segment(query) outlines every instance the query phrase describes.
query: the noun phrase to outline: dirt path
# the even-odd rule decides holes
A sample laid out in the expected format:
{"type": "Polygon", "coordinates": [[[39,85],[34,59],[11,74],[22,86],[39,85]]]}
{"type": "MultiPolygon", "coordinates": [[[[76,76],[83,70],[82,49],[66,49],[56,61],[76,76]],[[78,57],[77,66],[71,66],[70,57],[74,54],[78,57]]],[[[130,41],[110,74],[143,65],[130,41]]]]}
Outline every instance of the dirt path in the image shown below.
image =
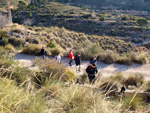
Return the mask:
{"type": "MultiPolygon", "coordinates": [[[[145,80],[150,80],[150,64],[141,65],[139,64],[135,64],[131,66],[124,65],[114,64],[116,63],[112,64],[106,64],[102,62],[97,62],[97,66],[100,73],[101,72],[104,77],[107,77],[112,75],[118,72],[121,72],[125,74],[125,76],[129,75],[131,73],[141,73],[145,75],[145,80]]],[[[32,55],[28,55],[19,53],[15,55],[14,60],[17,61],[17,59],[20,63],[20,66],[24,67],[28,67],[31,68],[32,62],[32,60],[36,58],[36,56],[32,55]]],[[[82,72],[78,73],[75,74],[80,75],[84,73],[87,66],[88,66],[89,62],[90,61],[82,61],[81,64],[82,64],[81,67],[81,71],[82,72]]],[[[68,68],[75,72],[75,65],[73,62],[73,66],[70,67],[68,64],[68,59],[63,57],[62,59],[62,63],[66,65],[67,65],[68,68]]],[[[53,57],[49,57],[50,59],[54,59],[53,57]]],[[[40,57],[39,55],[38,57],[40,57]]]]}

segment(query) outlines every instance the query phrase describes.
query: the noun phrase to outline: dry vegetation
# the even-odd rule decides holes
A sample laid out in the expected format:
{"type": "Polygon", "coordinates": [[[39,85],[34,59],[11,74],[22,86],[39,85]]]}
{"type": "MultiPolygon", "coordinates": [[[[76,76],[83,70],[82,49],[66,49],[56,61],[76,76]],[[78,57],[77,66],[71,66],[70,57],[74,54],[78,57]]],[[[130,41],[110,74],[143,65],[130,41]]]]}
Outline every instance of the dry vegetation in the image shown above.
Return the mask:
{"type": "Polygon", "coordinates": [[[5,42],[4,45],[8,44],[6,43],[10,43],[13,45],[18,48],[22,48],[24,45],[23,52],[28,54],[39,55],[40,53],[40,49],[42,45],[46,45],[46,49],[48,53],[48,55],[55,55],[59,52],[60,52],[65,56],[66,56],[69,49],[73,49],[75,55],[78,52],[82,53],[81,54],[82,60],[88,60],[93,56],[98,56],[98,60],[100,61],[104,61],[106,63],[117,63],[121,64],[132,65],[133,63],[137,63],[144,64],[149,63],[149,56],[146,51],[141,52],[141,49],[139,52],[139,49],[135,47],[135,45],[131,43],[127,43],[123,41],[118,39],[114,39],[113,37],[105,37],[94,35],[87,35],[83,33],[79,33],[72,31],[70,31],[64,28],[52,27],[48,28],[40,27],[33,27],[27,26],[27,27],[20,25],[15,24],[10,28],[6,28],[8,32],[9,30],[12,32],[12,36],[8,38],[3,38],[4,42],[5,42]]]}
{"type": "MultiPolygon", "coordinates": [[[[127,82],[132,77],[126,78],[120,73],[110,78],[111,82],[100,77],[93,86],[87,85],[83,85],[75,84],[76,79],[73,73],[66,69],[64,65],[57,64],[55,61],[48,59],[45,60],[41,59],[36,59],[34,62],[34,66],[39,67],[35,70],[30,70],[25,68],[21,68],[9,58],[10,54],[5,50],[1,47],[0,57],[4,60],[0,61],[1,65],[0,70],[1,71],[0,84],[1,97],[0,100],[0,112],[13,112],[18,113],[22,112],[27,113],[32,112],[36,113],[43,112],[53,112],[51,113],[65,112],[78,113],[76,112],[92,113],[96,112],[97,113],[103,112],[106,113],[110,113],[115,112],[115,113],[135,111],[133,112],[145,112],[149,110],[149,104],[147,103],[142,104],[145,100],[145,98],[131,96],[129,97],[126,96],[121,102],[118,97],[108,99],[106,95],[103,91],[107,91],[107,95],[116,87],[115,83],[120,82],[121,85],[127,82]]],[[[139,75],[135,74],[131,79],[137,83],[141,81],[142,85],[144,79],[141,79],[142,75],[138,74],[139,75]]],[[[84,82],[86,78],[84,74],[81,81],[84,82]]],[[[138,84],[137,88],[141,86],[138,84]]],[[[120,89],[120,86],[117,88],[120,89]]]]}

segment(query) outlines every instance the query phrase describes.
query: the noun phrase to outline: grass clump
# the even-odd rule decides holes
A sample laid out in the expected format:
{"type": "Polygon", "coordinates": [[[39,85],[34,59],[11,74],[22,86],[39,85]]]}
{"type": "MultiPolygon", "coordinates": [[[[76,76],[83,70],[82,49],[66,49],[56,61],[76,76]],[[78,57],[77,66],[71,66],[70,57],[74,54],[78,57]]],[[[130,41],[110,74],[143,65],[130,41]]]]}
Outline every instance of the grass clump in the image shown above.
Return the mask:
{"type": "Polygon", "coordinates": [[[17,47],[18,46],[23,45],[25,41],[23,40],[25,39],[18,38],[12,37],[14,38],[9,38],[8,41],[9,43],[17,47]]]}
{"type": "Polygon", "coordinates": [[[31,94],[27,91],[26,91],[22,88],[21,87],[17,87],[14,81],[6,79],[7,78],[0,78],[0,87],[1,85],[0,90],[1,94],[0,95],[0,112],[7,113],[13,112],[14,113],[21,113],[21,112],[25,113],[29,113],[44,112],[45,101],[42,97],[42,95],[34,94],[36,93],[31,94]]]}
{"type": "Polygon", "coordinates": [[[34,44],[26,44],[24,47],[22,52],[27,54],[34,55],[40,55],[41,47],[41,46],[34,44]]]}
{"type": "Polygon", "coordinates": [[[103,53],[100,53],[99,57],[98,55],[99,59],[99,60],[103,61],[108,64],[115,63],[117,60],[117,56],[118,58],[117,53],[116,55],[113,51],[109,50],[105,50],[107,51],[103,53]]]}
{"type": "Polygon", "coordinates": [[[58,55],[59,52],[60,54],[61,50],[59,48],[55,48],[51,50],[51,55],[53,56],[58,55]]]}
{"type": "Polygon", "coordinates": [[[138,113],[138,110],[141,110],[142,106],[144,103],[143,98],[138,96],[135,97],[135,98],[132,96],[125,96],[125,98],[123,100],[123,104],[122,108],[130,110],[137,111],[138,113]]]}
{"type": "Polygon", "coordinates": [[[9,44],[8,44],[6,45],[5,45],[4,49],[8,50],[10,52],[15,52],[15,49],[13,45],[9,44]]]}
{"type": "Polygon", "coordinates": [[[51,41],[47,43],[47,47],[53,48],[57,47],[57,44],[53,41],[51,41]]]}
{"type": "Polygon", "coordinates": [[[109,78],[113,81],[120,82],[121,84],[125,84],[124,83],[126,79],[122,73],[120,72],[117,73],[113,76],[112,76],[109,78]]]}
{"type": "Polygon", "coordinates": [[[135,85],[133,86],[139,87],[143,84],[145,79],[144,77],[145,76],[139,73],[135,73],[137,74],[130,74],[128,78],[126,79],[125,84],[128,88],[129,85],[135,85]]]}
{"type": "Polygon", "coordinates": [[[40,72],[38,72],[36,76],[35,75],[33,79],[37,82],[37,83],[41,85],[45,83],[45,81],[50,79],[51,78],[62,81],[73,81],[75,80],[75,76],[74,73],[73,73],[68,70],[67,70],[65,65],[62,65],[58,63],[53,60],[51,60],[47,58],[44,60],[37,58],[37,59],[32,62],[34,62],[33,64],[39,67],[40,72]]]}

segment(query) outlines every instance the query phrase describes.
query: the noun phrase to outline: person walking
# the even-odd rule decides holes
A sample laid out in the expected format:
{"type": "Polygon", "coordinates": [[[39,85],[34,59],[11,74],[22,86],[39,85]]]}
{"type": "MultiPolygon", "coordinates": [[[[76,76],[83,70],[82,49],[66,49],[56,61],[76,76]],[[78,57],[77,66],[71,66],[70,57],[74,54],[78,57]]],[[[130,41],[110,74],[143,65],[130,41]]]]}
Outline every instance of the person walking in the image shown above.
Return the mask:
{"type": "Polygon", "coordinates": [[[46,52],[44,48],[44,47],[43,45],[40,53],[41,54],[43,59],[45,59],[45,56],[46,52]]]}
{"type": "Polygon", "coordinates": [[[96,56],[92,57],[91,56],[90,63],[91,64],[96,64],[97,63],[96,56]]]}
{"type": "Polygon", "coordinates": [[[81,56],[79,52],[75,57],[74,61],[75,59],[76,68],[76,72],[79,72],[77,71],[81,72],[80,68],[81,70],[81,60],[80,56],[81,56]],[[79,69],[78,67],[79,65],[79,69]]]}
{"type": "Polygon", "coordinates": [[[69,61],[69,65],[72,66],[72,64],[70,63],[72,63],[74,58],[73,55],[72,50],[70,50],[68,55],[69,61]]]}
{"type": "Polygon", "coordinates": [[[60,65],[61,63],[61,56],[59,52],[58,55],[56,56],[56,60],[60,65]]]}
{"type": "Polygon", "coordinates": [[[88,76],[90,83],[94,83],[94,79],[96,78],[96,75],[98,72],[97,68],[95,64],[90,64],[86,69],[87,74],[88,72],[88,76]]]}

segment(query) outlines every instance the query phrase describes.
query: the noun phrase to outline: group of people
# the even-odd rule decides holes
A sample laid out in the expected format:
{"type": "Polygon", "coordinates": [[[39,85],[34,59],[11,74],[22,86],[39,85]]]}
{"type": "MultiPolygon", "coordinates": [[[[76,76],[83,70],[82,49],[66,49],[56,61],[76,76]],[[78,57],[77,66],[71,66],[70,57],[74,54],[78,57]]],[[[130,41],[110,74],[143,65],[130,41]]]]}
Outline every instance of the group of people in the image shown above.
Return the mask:
{"type": "MultiPolygon", "coordinates": [[[[90,83],[93,83],[95,79],[97,76],[96,75],[98,72],[96,64],[97,60],[96,62],[96,57],[97,56],[93,57],[90,59],[90,63],[86,69],[86,71],[88,74],[88,76],[90,83]]],[[[69,65],[72,66],[72,62],[75,61],[76,67],[76,72],[81,72],[81,54],[79,53],[76,54],[74,58],[74,56],[72,50],[70,50],[68,54],[69,61],[69,65]]],[[[54,60],[61,64],[61,56],[59,52],[55,57],[54,59],[56,59],[54,60]]],[[[45,59],[45,56],[46,52],[44,48],[45,47],[42,47],[41,52],[42,58],[45,59]]]]}
{"type": "MultiPolygon", "coordinates": [[[[95,79],[96,77],[97,79],[97,75],[96,75],[98,72],[96,64],[97,60],[96,61],[96,56],[95,56],[90,59],[90,63],[86,69],[86,71],[88,74],[88,76],[90,83],[94,83],[95,79]]],[[[81,67],[81,54],[80,53],[76,54],[75,59],[72,52],[72,51],[71,49],[68,55],[69,61],[69,65],[72,66],[72,64],[71,64],[73,61],[74,59],[76,66],[76,71],[78,72],[79,71],[80,73],[81,69],[80,71],[81,67]]]]}
{"type": "MultiPolygon", "coordinates": [[[[94,83],[97,77],[98,77],[97,74],[98,72],[96,64],[97,63],[96,56],[95,56],[90,59],[90,63],[86,69],[86,73],[87,72],[90,83],[94,83]]],[[[81,72],[81,54],[79,53],[78,52],[74,58],[72,50],[70,50],[68,55],[69,61],[69,65],[72,66],[72,62],[75,61],[76,67],[76,72],[81,72]]],[[[56,61],[61,64],[61,54],[59,53],[55,56],[54,60],[55,58],[55,62],[56,61]]],[[[45,59],[45,56],[46,52],[44,48],[45,47],[42,47],[41,52],[42,58],[45,59]]],[[[119,93],[119,95],[125,94],[124,93],[126,89],[124,84],[119,93]]]]}

